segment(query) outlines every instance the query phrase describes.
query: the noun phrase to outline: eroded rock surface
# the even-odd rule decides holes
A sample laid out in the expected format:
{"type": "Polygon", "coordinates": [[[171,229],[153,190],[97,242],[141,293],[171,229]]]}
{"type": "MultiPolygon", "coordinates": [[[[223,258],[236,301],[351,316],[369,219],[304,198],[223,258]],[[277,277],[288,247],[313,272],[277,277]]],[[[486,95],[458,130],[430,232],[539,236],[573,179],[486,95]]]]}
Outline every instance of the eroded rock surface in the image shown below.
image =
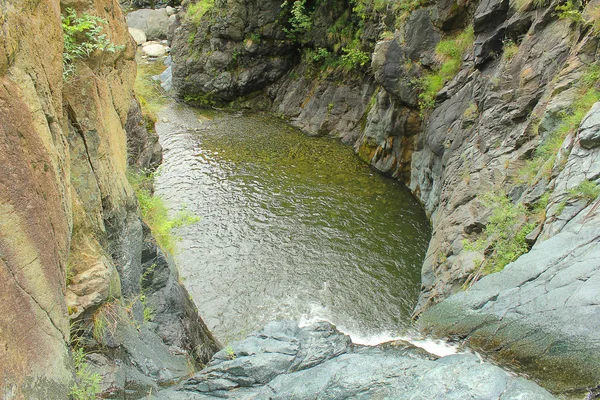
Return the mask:
{"type": "MultiPolygon", "coordinates": [[[[592,187],[599,184],[597,104],[578,127],[570,125],[564,133],[564,122],[587,91],[598,62],[598,38],[584,26],[556,14],[557,1],[538,8],[529,3],[519,8],[504,0],[475,2],[438,1],[399,17],[388,10],[371,13],[363,18],[360,49],[373,51],[371,70],[337,75],[316,62],[314,54],[322,48],[336,52],[327,29],[342,21],[352,24],[352,19],[343,20],[332,10],[327,17],[317,5],[311,15],[311,33],[301,33],[294,44],[302,54],[282,77],[266,88],[248,87],[238,105],[269,109],[310,134],[334,136],[353,146],[360,157],[383,172],[405,182],[422,203],[431,219],[433,234],[422,270],[422,289],[415,316],[450,297],[447,308],[466,307],[459,315],[471,314],[472,306],[461,291],[480,278],[483,262],[492,259],[494,239],[485,234],[494,208],[483,200],[490,194],[505,195],[524,212],[507,232],[512,236],[528,223],[536,227],[526,234],[526,246],[541,246],[556,257],[544,257],[537,267],[540,275],[531,276],[530,307],[518,307],[523,332],[534,330],[549,332],[548,341],[538,347],[513,335],[504,335],[491,328],[479,331],[486,341],[470,341],[473,346],[489,350],[492,342],[496,348],[511,348],[510,359],[526,364],[546,346],[547,353],[532,371],[536,377],[554,379],[543,372],[557,370],[562,365],[578,378],[565,379],[555,387],[578,389],[597,385],[598,377],[578,364],[596,368],[594,358],[581,352],[587,342],[595,350],[598,337],[584,327],[587,314],[597,316],[597,303],[579,304],[581,313],[572,313],[569,305],[554,303],[552,316],[544,319],[546,277],[575,264],[589,265],[590,260],[571,239],[565,246],[543,244],[558,235],[570,236],[562,231],[584,213],[590,213],[585,224],[592,223],[598,194],[581,195],[581,185],[592,187]],[[445,57],[435,48],[441,40],[452,39],[471,24],[473,28],[473,43],[460,58],[461,68],[432,98],[432,104],[421,110],[421,78],[436,73],[445,57]],[[581,318],[572,344],[551,320],[567,322],[574,315],[581,318]],[[549,141],[563,142],[544,162],[532,168],[549,141]],[[560,339],[575,350],[567,356],[557,355],[560,339]],[[570,249],[572,253],[569,266],[559,260],[570,249]],[[482,249],[472,246],[479,238],[485,243],[482,249]],[[375,45],[383,28],[387,31],[375,45]],[[514,341],[528,345],[509,345],[514,341]]],[[[228,93],[219,99],[229,100],[239,94],[236,79],[221,79],[217,90],[205,77],[195,73],[207,60],[197,55],[222,51],[204,37],[181,44],[189,38],[189,25],[184,22],[176,32],[173,73],[175,91],[184,99],[194,93],[228,93]]],[[[198,31],[211,37],[225,21],[239,27],[230,13],[216,25],[209,15],[201,20],[198,31]]],[[[231,46],[214,58],[223,66],[237,66],[231,46]]],[[[255,15],[242,13],[248,22],[239,38],[257,34],[255,15]]],[[[519,276],[514,266],[491,280],[507,280],[502,290],[509,294],[512,271],[519,276]]],[[[511,314],[516,304],[493,302],[496,314],[511,314]]],[[[494,291],[482,282],[473,286],[482,297],[494,298],[494,291]]],[[[447,326],[434,325],[440,334],[455,331],[450,317],[447,326]]],[[[597,5],[593,1],[580,11],[586,19],[597,5]]],[[[254,81],[270,82],[260,70],[254,81]]],[[[588,237],[587,247],[598,243],[597,238],[588,237]]],[[[507,353],[491,352],[507,361],[507,353]]],[[[583,269],[572,276],[585,275],[583,269]]],[[[531,257],[522,262],[532,264],[531,257]]]]}
{"type": "Polygon", "coordinates": [[[136,198],[126,176],[127,168],[150,168],[159,161],[160,149],[140,124],[139,106],[133,96],[135,46],[117,0],[87,1],[46,0],[32,2],[14,1],[2,2],[0,9],[3,31],[0,40],[0,156],[3,170],[0,179],[0,289],[2,309],[0,323],[0,396],[17,399],[66,399],[76,382],[71,351],[73,345],[85,347],[91,370],[105,375],[105,396],[126,393],[131,387],[139,398],[159,384],[172,382],[188,373],[188,365],[205,361],[219,348],[199,317],[185,289],[179,284],[176,271],[157,248],[141,220],[136,198]],[[86,13],[105,19],[102,30],[116,47],[114,52],[97,51],[85,60],[74,60],[73,74],[63,77],[61,12],[73,7],[78,15],[86,13]],[[142,295],[155,306],[154,321],[148,321],[140,304],[142,295]],[[154,266],[155,274],[147,273],[150,261],[154,266]]]}
{"type": "Polygon", "coordinates": [[[321,323],[301,329],[294,322],[272,322],[262,330],[216,354],[204,370],[188,380],[176,391],[158,393],[160,398],[171,399],[233,398],[240,399],[336,399],[349,398],[368,399],[372,398],[425,399],[439,398],[450,399],[550,399],[555,398],[535,384],[523,378],[512,376],[495,366],[482,362],[474,354],[460,354],[438,359],[422,350],[403,342],[370,347],[352,345],[349,338],[339,332],[330,323],[321,323]]]}

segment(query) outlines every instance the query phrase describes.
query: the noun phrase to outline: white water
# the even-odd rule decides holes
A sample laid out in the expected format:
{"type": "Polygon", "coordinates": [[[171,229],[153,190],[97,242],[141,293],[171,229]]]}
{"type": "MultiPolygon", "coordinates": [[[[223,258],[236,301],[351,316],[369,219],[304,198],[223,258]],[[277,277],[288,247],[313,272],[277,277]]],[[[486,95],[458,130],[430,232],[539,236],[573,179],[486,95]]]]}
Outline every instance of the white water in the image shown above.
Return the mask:
{"type": "Polygon", "coordinates": [[[306,327],[318,322],[326,321],[336,326],[339,331],[349,336],[354,344],[369,346],[376,346],[384,343],[396,341],[404,341],[423,349],[429,353],[439,357],[443,357],[459,353],[459,346],[455,344],[451,344],[443,340],[420,337],[415,333],[400,335],[393,332],[383,332],[372,335],[365,335],[358,332],[351,327],[348,327],[335,321],[335,317],[325,307],[316,304],[312,304],[309,313],[303,315],[299,322],[299,327],[306,327]]]}

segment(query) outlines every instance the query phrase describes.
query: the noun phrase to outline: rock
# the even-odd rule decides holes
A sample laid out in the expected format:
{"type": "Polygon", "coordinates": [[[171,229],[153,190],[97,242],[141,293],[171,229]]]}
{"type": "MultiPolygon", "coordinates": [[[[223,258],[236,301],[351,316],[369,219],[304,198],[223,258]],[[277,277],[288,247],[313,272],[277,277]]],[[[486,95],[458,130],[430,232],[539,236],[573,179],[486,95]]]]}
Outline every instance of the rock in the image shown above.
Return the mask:
{"type": "Polygon", "coordinates": [[[146,42],[147,41],[146,34],[141,29],[133,28],[128,28],[128,30],[131,35],[137,44],[140,45],[146,42]]]}
{"type": "Polygon", "coordinates": [[[133,97],[127,117],[125,128],[127,135],[127,149],[128,165],[136,170],[149,171],[153,171],[159,166],[162,161],[162,148],[158,140],[158,136],[154,131],[148,132],[138,100],[133,97]]]}
{"type": "Polygon", "coordinates": [[[166,92],[170,92],[172,89],[172,69],[170,65],[167,69],[160,74],[152,77],[152,79],[160,82],[162,87],[166,92]]]}
{"type": "Polygon", "coordinates": [[[579,129],[579,137],[581,146],[586,149],[591,149],[596,147],[600,145],[600,102],[595,103],[582,122],[579,129]]]}
{"type": "Polygon", "coordinates": [[[216,354],[206,368],[183,383],[179,392],[165,391],[158,393],[164,399],[228,398],[284,399],[345,398],[405,398],[428,399],[434,398],[457,399],[471,398],[490,399],[516,399],[520,398],[553,399],[550,394],[532,382],[510,375],[493,365],[481,362],[477,356],[470,354],[461,354],[437,359],[406,343],[400,342],[388,346],[366,347],[352,345],[348,337],[340,333],[331,325],[325,322],[301,329],[291,322],[282,321],[270,323],[262,330],[216,354]]]}
{"type": "Polygon", "coordinates": [[[600,351],[600,293],[597,289],[600,279],[596,261],[600,255],[597,232],[600,227],[600,215],[594,213],[591,205],[553,237],[534,246],[532,250],[504,268],[501,272],[487,276],[472,286],[470,290],[458,293],[435,306],[421,316],[419,323],[425,330],[441,336],[467,338],[470,346],[488,353],[502,363],[513,366],[516,360],[520,368],[543,383],[546,387],[558,392],[579,388],[595,386],[600,379],[600,359],[594,355],[600,351]]]}
{"type": "Polygon", "coordinates": [[[142,50],[148,57],[159,57],[164,55],[167,53],[168,47],[161,44],[150,44],[148,45],[143,47],[142,50]]]}
{"type": "Polygon", "coordinates": [[[167,6],[166,8],[166,12],[168,16],[172,16],[172,15],[176,14],[176,10],[172,7],[171,6],[167,6]]]}
{"type": "Polygon", "coordinates": [[[147,9],[142,9],[129,13],[126,17],[128,27],[142,30],[146,35],[148,40],[165,39],[167,38],[167,33],[170,23],[166,9],[162,8],[157,10],[147,9]]]}
{"type": "Polygon", "coordinates": [[[174,51],[173,84],[175,91],[179,97],[201,105],[206,105],[215,102],[230,101],[263,89],[278,80],[292,67],[297,55],[295,45],[288,37],[279,21],[281,10],[281,2],[274,0],[263,1],[254,6],[248,7],[244,1],[237,0],[225,3],[215,3],[214,10],[224,17],[214,20],[213,24],[195,24],[182,19],[182,25],[174,29],[173,46],[174,51]],[[252,34],[258,38],[253,40],[248,36],[252,34]]]}
{"type": "Polygon", "coordinates": [[[403,103],[409,106],[416,106],[418,101],[417,93],[417,89],[412,82],[418,77],[418,70],[416,64],[409,62],[410,60],[404,49],[396,39],[392,40],[378,42],[373,53],[371,66],[374,72],[375,79],[386,89],[386,91],[393,95],[403,103]]]}

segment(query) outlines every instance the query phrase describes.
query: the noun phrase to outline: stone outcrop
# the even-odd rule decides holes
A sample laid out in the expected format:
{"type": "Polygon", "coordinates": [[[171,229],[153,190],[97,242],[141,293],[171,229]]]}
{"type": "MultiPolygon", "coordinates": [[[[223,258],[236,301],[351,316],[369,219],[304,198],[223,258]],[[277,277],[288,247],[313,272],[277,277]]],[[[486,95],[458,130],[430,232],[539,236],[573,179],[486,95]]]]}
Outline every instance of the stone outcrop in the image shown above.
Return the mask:
{"type": "Polygon", "coordinates": [[[138,29],[144,32],[148,40],[153,40],[166,39],[169,27],[171,21],[167,12],[166,8],[161,8],[157,9],[142,9],[134,11],[128,14],[126,18],[127,24],[130,28],[138,29]]]}
{"type": "Polygon", "coordinates": [[[340,333],[328,323],[320,323],[300,330],[294,322],[273,322],[260,331],[216,354],[204,370],[186,381],[179,390],[159,393],[160,398],[171,399],[233,398],[240,399],[274,399],[355,398],[359,399],[392,398],[429,399],[433,398],[456,399],[472,398],[483,399],[554,399],[548,392],[526,379],[509,375],[498,367],[483,362],[474,354],[459,354],[437,359],[424,351],[404,342],[396,342],[377,347],[367,347],[352,345],[348,337],[340,333]]]}
{"type": "MultiPolygon", "coordinates": [[[[546,285],[554,274],[568,270],[572,280],[565,280],[565,293],[592,279],[587,255],[573,250],[579,245],[594,246],[598,238],[580,236],[581,244],[570,239],[566,247],[544,244],[561,242],[554,237],[569,238],[577,224],[593,226],[596,200],[576,193],[582,182],[597,186],[598,105],[594,106],[579,128],[571,126],[559,134],[574,103],[579,103],[596,71],[598,39],[588,26],[557,14],[557,0],[540,7],[528,2],[519,8],[505,0],[462,2],[437,1],[404,15],[392,15],[389,8],[363,17],[360,49],[372,49],[371,70],[341,75],[322,69],[315,73],[314,59],[305,49],[336,51],[327,29],[339,21],[337,2],[325,10],[319,5],[307,12],[312,20],[312,33],[301,33],[295,41],[286,36],[287,45],[302,53],[274,75],[265,69],[245,71],[241,62],[254,46],[244,47],[247,39],[263,32],[256,26],[271,26],[272,19],[261,25],[254,13],[242,11],[247,2],[231,1],[219,3],[238,13],[208,13],[195,25],[182,11],[174,32],[173,85],[178,97],[199,104],[235,100],[237,106],[268,109],[310,134],[334,136],[353,146],[360,157],[385,173],[406,183],[423,205],[431,219],[433,234],[422,270],[422,290],[415,316],[442,302],[424,317],[424,326],[441,334],[468,338],[471,333],[484,339],[469,342],[508,363],[529,363],[528,345],[540,360],[531,373],[541,379],[558,379],[549,372],[563,366],[578,377],[552,387],[558,390],[596,386],[599,377],[574,365],[596,369],[596,360],[580,351],[586,346],[591,355],[597,353],[597,336],[585,327],[590,318],[597,318],[600,307],[593,298],[580,299],[577,312],[561,303],[559,292],[549,309],[541,304],[555,293],[546,285]],[[506,194],[511,203],[530,211],[509,229],[516,232],[528,222],[537,225],[525,238],[535,255],[552,249],[551,257],[534,264],[530,256],[524,256],[505,271],[476,283],[484,261],[492,259],[493,239],[484,234],[493,210],[483,200],[487,193],[506,194]],[[432,107],[421,109],[420,78],[436,73],[444,59],[435,49],[440,40],[454,37],[472,24],[475,41],[460,59],[461,69],[434,97],[432,107]],[[527,177],[522,173],[547,143],[557,137],[563,142],[561,149],[527,177]],[[487,320],[488,325],[454,326],[456,319],[449,315],[434,323],[437,316],[460,308],[469,321],[487,320]],[[519,330],[503,329],[502,316],[519,314],[519,330]],[[553,321],[574,324],[577,338],[572,340],[553,321]],[[577,352],[551,357],[563,339],[577,352]],[[549,333],[546,341],[535,347],[526,332],[549,333]],[[526,292],[529,300],[511,298],[511,290],[526,292]],[[486,242],[482,250],[468,246],[479,238],[486,242]],[[240,86],[240,76],[252,76],[242,82],[261,82],[257,85],[240,86]],[[524,273],[526,263],[540,274],[524,273]],[[230,72],[220,77],[214,72],[221,67],[230,72]],[[571,249],[568,264],[559,257],[571,249]],[[391,31],[375,44],[382,30],[391,31]],[[543,208],[533,217],[535,206],[543,208]],[[237,36],[229,35],[233,26],[237,36]]],[[[257,57],[280,56],[279,48],[261,46],[257,57]]],[[[587,19],[598,4],[592,1],[580,13],[587,19]]]]}
{"type": "Polygon", "coordinates": [[[136,198],[126,177],[129,156],[130,165],[139,168],[150,168],[159,161],[160,149],[140,124],[138,105],[132,98],[136,68],[134,60],[135,48],[117,1],[42,0],[33,2],[10,1],[0,4],[2,31],[0,38],[0,144],[3,173],[0,179],[0,264],[2,307],[0,321],[0,397],[19,399],[67,399],[75,382],[71,350],[72,341],[88,350],[88,363],[105,375],[106,395],[123,393],[133,386],[138,397],[162,383],[172,383],[177,377],[189,374],[188,365],[206,361],[219,348],[199,317],[185,289],[178,283],[177,272],[154,243],[140,218],[136,198]],[[85,12],[105,19],[104,32],[117,48],[115,52],[96,51],[89,59],[76,61],[76,73],[63,80],[61,12],[73,7],[78,14],[85,12]],[[143,296],[156,310],[152,322],[145,321],[139,299],[143,296]],[[102,316],[115,323],[106,332],[93,334],[95,321],[102,316]],[[151,355],[154,366],[145,365],[151,355]]]}
{"type": "Polygon", "coordinates": [[[174,33],[172,46],[176,52],[173,56],[179,61],[174,64],[174,85],[180,97],[184,98],[189,102],[201,105],[233,100],[259,90],[283,77],[292,67],[296,52],[292,42],[287,37],[280,20],[281,2],[277,0],[253,1],[248,3],[237,1],[217,1],[212,9],[208,10],[198,26],[188,20],[185,11],[179,14],[180,18],[173,28],[174,33]]]}

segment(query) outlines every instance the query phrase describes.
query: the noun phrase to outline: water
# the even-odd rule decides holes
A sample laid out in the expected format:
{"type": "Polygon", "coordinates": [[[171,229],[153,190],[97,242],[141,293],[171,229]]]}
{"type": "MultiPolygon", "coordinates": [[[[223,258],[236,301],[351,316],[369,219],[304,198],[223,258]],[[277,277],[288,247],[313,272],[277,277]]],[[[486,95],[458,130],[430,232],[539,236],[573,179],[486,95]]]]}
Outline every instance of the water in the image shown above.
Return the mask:
{"type": "Polygon", "coordinates": [[[333,140],[325,138],[310,138],[280,121],[263,116],[219,113],[206,114],[180,105],[169,105],[161,112],[158,130],[164,150],[164,161],[155,183],[156,190],[173,212],[184,208],[203,218],[199,223],[181,228],[177,232],[182,238],[176,258],[181,275],[204,320],[216,336],[224,343],[243,337],[274,319],[292,319],[301,322],[326,318],[343,330],[365,337],[402,334],[410,327],[410,316],[420,289],[420,269],[430,235],[428,222],[417,202],[403,185],[382,177],[358,160],[350,149],[333,140]]]}

